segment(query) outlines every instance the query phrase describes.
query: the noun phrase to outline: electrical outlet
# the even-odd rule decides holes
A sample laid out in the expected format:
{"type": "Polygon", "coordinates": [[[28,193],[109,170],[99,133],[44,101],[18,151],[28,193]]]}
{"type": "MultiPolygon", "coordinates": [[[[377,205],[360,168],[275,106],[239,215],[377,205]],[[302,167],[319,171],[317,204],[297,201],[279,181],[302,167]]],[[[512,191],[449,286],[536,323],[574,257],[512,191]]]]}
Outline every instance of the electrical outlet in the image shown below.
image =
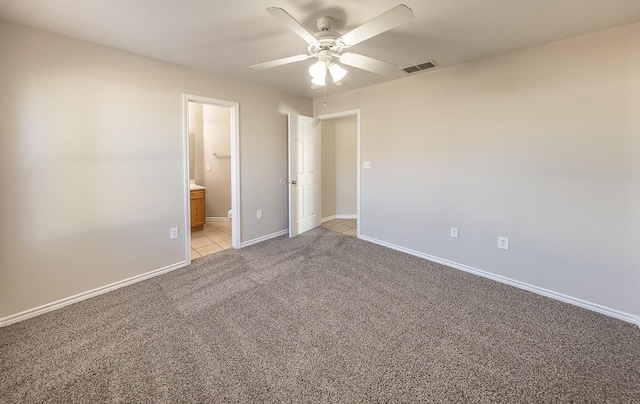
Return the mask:
{"type": "Polygon", "coordinates": [[[257,219],[262,219],[263,215],[263,214],[262,210],[257,210],[257,219]]]}
{"type": "Polygon", "coordinates": [[[179,236],[179,231],[178,227],[175,227],[170,229],[170,239],[177,239],[179,236]]]}
{"type": "Polygon", "coordinates": [[[450,227],[450,237],[454,238],[458,238],[458,228],[456,227],[450,227]]]}
{"type": "Polygon", "coordinates": [[[508,250],[509,248],[509,238],[505,237],[499,236],[498,239],[497,247],[501,249],[508,250]]]}

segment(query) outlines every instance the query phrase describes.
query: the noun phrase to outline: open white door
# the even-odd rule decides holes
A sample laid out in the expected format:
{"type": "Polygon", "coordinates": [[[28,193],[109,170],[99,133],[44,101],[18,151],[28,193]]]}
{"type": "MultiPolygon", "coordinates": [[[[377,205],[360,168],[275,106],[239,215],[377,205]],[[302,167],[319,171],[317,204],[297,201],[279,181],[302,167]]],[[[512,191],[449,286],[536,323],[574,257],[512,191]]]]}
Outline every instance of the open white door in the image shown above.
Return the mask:
{"type": "Polygon", "coordinates": [[[293,237],[319,226],[321,222],[320,203],[320,186],[319,182],[320,176],[319,172],[320,158],[320,140],[316,128],[318,122],[316,118],[293,114],[288,114],[289,129],[288,136],[288,157],[289,195],[289,236],[293,237]]]}

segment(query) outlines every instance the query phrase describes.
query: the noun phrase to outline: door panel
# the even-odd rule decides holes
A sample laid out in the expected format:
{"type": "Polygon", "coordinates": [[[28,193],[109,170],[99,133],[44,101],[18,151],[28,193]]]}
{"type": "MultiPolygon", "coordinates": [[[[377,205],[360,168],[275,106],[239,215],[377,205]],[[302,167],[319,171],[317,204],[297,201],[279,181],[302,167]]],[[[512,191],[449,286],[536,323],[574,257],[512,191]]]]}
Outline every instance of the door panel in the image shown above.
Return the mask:
{"type": "Polygon", "coordinates": [[[289,200],[289,236],[293,237],[319,226],[321,221],[319,210],[320,205],[319,168],[320,138],[317,133],[317,119],[301,115],[289,114],[289,181],[290,185],[289,200]]]}
{"type": "Polygon", "coordinates": [[[302,187],[296,186],[294,188],[296,195],[296,204],[295,204],[297,208],[296,211],[295,221],[298,222],[304,218],[304,190],[302,187]]]}

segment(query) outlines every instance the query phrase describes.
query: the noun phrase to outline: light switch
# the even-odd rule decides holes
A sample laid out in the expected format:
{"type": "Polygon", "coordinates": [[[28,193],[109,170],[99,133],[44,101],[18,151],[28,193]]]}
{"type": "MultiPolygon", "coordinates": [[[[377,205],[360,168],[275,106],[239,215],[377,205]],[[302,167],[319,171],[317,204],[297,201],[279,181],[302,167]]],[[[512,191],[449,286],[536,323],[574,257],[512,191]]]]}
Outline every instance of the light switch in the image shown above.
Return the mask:
{"type": "Polygon", "coordinates": [[[207,164],[206,166],[206,170],[208,171],[212,171],[212,166],[211,164],[207,164]]]}
{"type": "Polygon", "coordinates": [[[370,169],[371,167],[371,162],[369,161],[363,161],[363,169],[370,169]]]}

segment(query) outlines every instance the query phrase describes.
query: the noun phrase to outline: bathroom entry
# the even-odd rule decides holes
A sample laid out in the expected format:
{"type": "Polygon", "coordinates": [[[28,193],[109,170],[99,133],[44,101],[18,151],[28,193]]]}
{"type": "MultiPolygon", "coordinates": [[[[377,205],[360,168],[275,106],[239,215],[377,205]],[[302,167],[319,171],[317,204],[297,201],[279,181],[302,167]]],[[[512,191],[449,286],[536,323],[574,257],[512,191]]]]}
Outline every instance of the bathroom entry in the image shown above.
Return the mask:
{"type": "Polygon", "coordinates": [[[228,248],[239,248],[240,241],[239,228],[239,211],[238,158],[237,152],[238,148],[238,104],[195,96],[185,95],[185,120],[188,137],[189,198],[190,214],[188,220],[192,230],[190,242],[191,259],[206,255],[228,248]]]}
{"type": "Polygon", "coordinates": [[[232,214],[231,210],[231,164],[230,141],[230,112],[228,107],[194,102],[189,102],[189,132],[194,141],[193,175],[190,174],[190,179],[198,185],[205,187],[205,215],[207,221],[229,221],[232,214]]]}

